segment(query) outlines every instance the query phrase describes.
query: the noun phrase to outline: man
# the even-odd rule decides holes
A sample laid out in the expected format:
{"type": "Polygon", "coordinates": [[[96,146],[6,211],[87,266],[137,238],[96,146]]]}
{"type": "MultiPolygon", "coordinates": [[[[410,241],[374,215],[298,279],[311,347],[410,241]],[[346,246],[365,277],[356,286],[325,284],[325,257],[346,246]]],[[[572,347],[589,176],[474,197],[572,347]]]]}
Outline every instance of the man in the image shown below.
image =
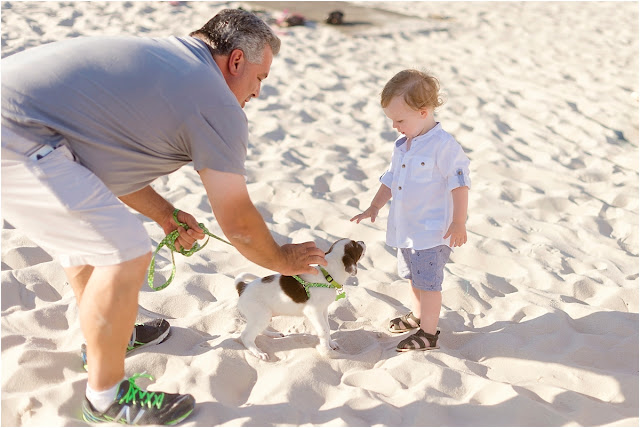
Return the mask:
{"type": "MultiPolygon", "coordinates": [[[[88,422],[113,421],[134,424],[175,424],[193,411],[196,402],[191,395],[141,391],[135,384],[136,377],[124,378],[124,360],[138,306],[138,292],[151,258],[151,242],[140,221],[121,202],[157,222],[167,234],[178,228],[177,248],[189,248],[204,235],[193,216],[181,210],[177,218],[190,228],[177,227],[172,216],[174,207],[149,186],[152,181],[192,161],[202,180],[215,217],[229,240],[248,259],[264,267],[288,275],[315,271],[311,264],[326,265],[323,252],[312,243],[277,245],[250,199],[245,182],[244,164],[248,141],[247,120],[242,108],[252,97],[258,97],[262,82],[268,75],[273,57],[279,52],[280,40],[263,21],[245,10],[224,10],[188,37],[151,38],[119,37],[78,38],[35,47],[2,60],[2,216],[59,259],[76,296],[82,330],[85,337],[89,370],[83,413],[88,422]]],[[[134,330],[158,338],[168,330],[166,322],[134,330]]],[[[142,339],[141,344],[152,342],[153,337],[142,339]]]]}

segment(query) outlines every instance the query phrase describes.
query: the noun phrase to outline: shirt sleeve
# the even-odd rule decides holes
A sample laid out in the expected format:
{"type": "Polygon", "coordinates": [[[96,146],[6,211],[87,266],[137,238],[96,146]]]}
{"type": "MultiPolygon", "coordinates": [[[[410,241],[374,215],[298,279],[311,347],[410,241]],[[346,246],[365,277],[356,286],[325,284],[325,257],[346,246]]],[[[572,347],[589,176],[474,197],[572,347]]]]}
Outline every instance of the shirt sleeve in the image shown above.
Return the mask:
{"type": "Polygon", "coordinates": [[[392,187],[393,180],[394,176],[393,171],[394,171],[396,154],[395,149],[392,153],[392,155],[390,163],[388,169],[380,176],[379,181],[386,186],[390,188],[392,187]]]}
{"type": "Polygon", "coordinates": [[[184,138],[187,140],[186,144],[195,168],[198,171],[207,168],[219,171],[246,175],[245,165],[248,143],[248,124],[246,116],[239,106],[219,106],[212,111],[208,111],[191,118],[188,128],[188,135],[184,138]]]}
{"type": "Polygon", "coordinates": [[[460,144],[451,138],[443,147],[436,157],[436,165],[446,178],[448,189],[452,190],[456,188],[466,186],[471,189],[471,182],[469,174],[469,168],[470,162],[460,144]]]}

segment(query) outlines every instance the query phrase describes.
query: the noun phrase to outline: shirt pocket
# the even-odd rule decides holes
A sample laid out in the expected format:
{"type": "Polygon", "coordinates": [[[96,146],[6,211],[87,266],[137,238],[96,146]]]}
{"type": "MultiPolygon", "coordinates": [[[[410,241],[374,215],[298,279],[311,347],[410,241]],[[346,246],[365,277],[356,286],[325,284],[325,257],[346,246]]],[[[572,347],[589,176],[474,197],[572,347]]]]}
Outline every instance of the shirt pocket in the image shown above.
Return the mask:
{"type": "Polygon", "coordinates": [[[413,182],[422,183],[432,180],[433,171],[434,167],[434,159],[427,157],[414,157],[411,161],[410,177],[413,182]]]}

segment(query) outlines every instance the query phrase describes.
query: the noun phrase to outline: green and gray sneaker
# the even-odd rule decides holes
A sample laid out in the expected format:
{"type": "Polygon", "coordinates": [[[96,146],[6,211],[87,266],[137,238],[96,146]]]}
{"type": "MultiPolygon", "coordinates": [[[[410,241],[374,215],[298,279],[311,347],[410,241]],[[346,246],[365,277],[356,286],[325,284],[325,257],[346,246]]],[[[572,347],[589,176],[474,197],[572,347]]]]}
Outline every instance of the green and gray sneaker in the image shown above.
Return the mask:
{"type": "Polygon", "coordinates": [[[152,379],[151,375],[141,374],[136,374],[130,378],[121,382],[114,402],[104,413],[95,409],[85,396],[82,407],[84,420],[89,423],[107,422],[112,423],[120,423],[130,425],[174,425],[182,421],[192,413],[195,407],[195,398],[189,394],[173,394],[143,390],[134,383],[138,377],[147,377],[152,379]]]}
{"type": "MultiPolygon", "coordinates": [[[[126,351],[127,355],[136,350],[144,347],[161,343],[166,339],[170,332],[170,323],[163,319],[155,319],[144,323],[136,324],[126,351]]],[[[86,344],[81,344],[81,353],[84,369],[87,370],[87,361],[86,344]]]]}

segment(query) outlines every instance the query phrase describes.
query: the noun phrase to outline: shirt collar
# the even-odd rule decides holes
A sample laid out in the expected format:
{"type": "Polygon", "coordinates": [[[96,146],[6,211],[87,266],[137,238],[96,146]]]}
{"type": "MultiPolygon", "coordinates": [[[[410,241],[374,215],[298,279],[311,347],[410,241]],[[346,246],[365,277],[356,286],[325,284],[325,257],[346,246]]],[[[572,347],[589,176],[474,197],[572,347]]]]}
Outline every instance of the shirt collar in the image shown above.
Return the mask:
{"type": "MultiPolygon", "coordinates": [[[[426,133],[414,138],[413,141],[414,143],[423,139],[424,139],[428,138],[441,129],[441,125],[440,122],[436,122],[436,125],[430,130],[426,133]]],[[[407,136],[402,135],[396,140],[395,145],[397,149],[407,142],[407,136]]]]}

